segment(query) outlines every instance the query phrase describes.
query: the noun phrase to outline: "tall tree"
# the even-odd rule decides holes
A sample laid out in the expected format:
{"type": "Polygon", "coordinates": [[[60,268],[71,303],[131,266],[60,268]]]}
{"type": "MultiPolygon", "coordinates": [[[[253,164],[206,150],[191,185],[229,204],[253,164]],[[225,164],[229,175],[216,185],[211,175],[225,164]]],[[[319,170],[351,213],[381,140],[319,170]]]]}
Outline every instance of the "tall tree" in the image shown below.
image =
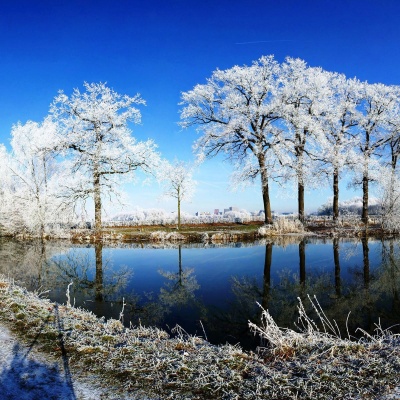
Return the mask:
{"type": "Polygon", "coordinates": [[[223,152],[229,161],[246,164],[249,158],[254,158],[253,167],[251,173],[248,177],[253,178],[260,175],[263,201],[265,213],[265,223],[272,224],[272,217],[269,190],[269,181],[273,177],[272,160],[282,151],[283,145],[280,141],[276,124],[280,117],[276,110],[275,98],[279,87],[278,79],[280,68],[272,56],[260,58],[250,66],[236,66],[230,69],[222,70],[217,69],[208,80],[206,84],[197,85],[191,90],[182,94],[182,100],[180,104],[185,107],[181,110],[182,127],[196,126],[203,135],[196,143],[195,148],[204,157],[213,157],[223,152]]]}
{"type": "Polygon", "coordinates": [[[171,164],[166,161],[162,162],[161,166],[157,172],[158,180],[163,184],[163,195],[167,197],[171,197],[177,200],[178,229],[181,229],[181,201],[189,201],[193,195],[196,183],[192,178],[193,169],[190,165],[183,162],[175,160],[174,164],[171,164]]]}
{"type": "Polygon", "coordinates": [[[378,164],[376,157],[379,156],[385,143],[391,138],[388,132],[388,118],[396,102],[396,91],[391,87],[381,84],[369,84],[365,81],[362,86],[360,106],[359,105],[358,127],[359,131],[358,138],[358,145],[361,160],[360,164],[362,179],[363,200],[362,213],[362,221],[367,227],[368,223],[369,185],[374,178],[371,172],[371,168],[374,163],[378,164]]]}
{"type": "Polygon", "coordinates": [[[355,162],[355,129],[358,123],[357,114],[357,108],[360,98],[360,82],[355,79],[348,79],[342,74],[330,73],[329,88],[331,93],[328,97],[328,106],[325,112],[319,116],[320,124],[325,136],[326,141],[321,144],[322,153],[319,157],[322,162],[322,168],[327,169],[327,173],[332,176],[333,201],[332,207],[333,211],[333,220],[337,223],[339,216],[339,184],[340,176],[344,168],[353,166],[355,162]]]}
{"type": "Polygon", "coordinates": [[[285,139],[289,153],[292,157],[291,161],[285,165],[293,171],[294,178],[297,182],[298,212],[299,221],[304,222],[305,214],[305,206],[304,199],[306,183],[311,180],[315,173],[312,169],[316,158],[318,144],[323,140],[318,117],[326,112],[326,102],[329,95],[328,85],[329,75],[320,68],[309,68],[304,61],[299,59],[288,58],[282,65],[282,71],[280,79],[282,83],[282,88],[280,96],[281,106],[281,115],[286,126],[285,139]]]}
{"type": "Polygon", "coordinates": [[[146,172],[150,172],[158,162],[158,155],[155,150],[155,145],[152,140],[137,142],[131,135],[131,131],[128,126],[128,122],[139,123],[141,119],[140,111],[134,106],[146,104],[144,100],[138,95],[131,97],[117,93],[103,83],[84,83],[85,92],[81,92],[75,88],[70,98],[61,91],[51,104],[51,113],[55,121],[59,124],[63,138],[61,147],[70,151],[72,171],[79,174],[81,181],[68,186],[65,193],[68,201],[74,202],[78,199],[94,198],[95,230],[100,233],[102,224],[102,196],[115,194],[119,181],[119,177],[126,174],[131,174],[139,168],[146,172]]]}
{"type": "Polygon", "coordinates": [[[396,86],[391,88],[396,95],[393,107],[390,110],[387,121],[387,130],[388,138],[384,146],[384,162],[380,172],[379,183],[381,206],[381,218],[382,226],[385,230],[397,232],[400,231],[400,182],[398,170],[398,161],[400,154],[400,87],[396,86]]]}

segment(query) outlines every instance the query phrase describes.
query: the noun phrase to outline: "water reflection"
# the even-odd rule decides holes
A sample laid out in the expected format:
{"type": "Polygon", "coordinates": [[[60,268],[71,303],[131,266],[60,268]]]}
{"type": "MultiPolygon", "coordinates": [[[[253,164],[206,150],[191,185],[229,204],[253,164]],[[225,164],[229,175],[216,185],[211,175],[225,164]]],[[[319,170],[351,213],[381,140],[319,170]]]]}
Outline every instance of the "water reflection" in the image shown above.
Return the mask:
{"type": "Polygon", "coordinates": [[[195,292],[200,287],[194,275],[194,268],[182,268],[182,246],[178,245],[178,272],[163,271],[162,269],[158,271],[167,281],[164,286],[160,288],[159,300],[168,307],[179,306],[185,306],[191,301],[195,301],[195,292]]]}
{"type": "Polygon", "coordinates": [[[336,236],[336,238],[333,238],[333,256],[334,260],[335,276],[335,290],[337,298],[340,298],[341,294],[341,283],[340,268],[339,247],[339,240],[336,236]]]}
{"type": "Polygon", "coordinates": [[[263,290],[262,301],[261,303],[264,309],[268,309],[269,302],[270,298],[271,280],[271,272],[272,256],[273,244],[271,241],[270,243],[266,243],[265,248],[264,270],[263,279],[263,290]]]}
{"type": "Polygon", "coordinates": [[[353,335],[359,326],[373,333],[379,318],[384,328],[400,322],[400,298],[399,243],[395,240],[378,241],[364,238],[355,240],[284,237],[250,244],[220,245],[193,245],[165,246],[161,249],[143,245],[106,246],[101,243],[73,246],[69,243],[53,242],[26,242],[0,241],[0,273],[11,276],[28,288],[34,290],[50,289],[49,297],[62,303],[66,302],[65,290],[72,280],[71,297],[76,305],[87,308],[99,315],[118,318],[122,307],[122,298],[126,303],[124,319],[126,323],[172,327],[177,323],[191,333],[203,334],[198,321],[203,322],[209,339],[215,342],[240,342],[249,348],[255,344],[247,328],[247,321],[259,322],[260,311],[257,302],[270,311],[281,327],[293,327],[297,319],[298,297],[308,306],[307,295],[316,296],[328,317],[335,320],[345,337],[348,331],[353,335]],[[345,324],[350,310],[351,315],[345,324]]]}

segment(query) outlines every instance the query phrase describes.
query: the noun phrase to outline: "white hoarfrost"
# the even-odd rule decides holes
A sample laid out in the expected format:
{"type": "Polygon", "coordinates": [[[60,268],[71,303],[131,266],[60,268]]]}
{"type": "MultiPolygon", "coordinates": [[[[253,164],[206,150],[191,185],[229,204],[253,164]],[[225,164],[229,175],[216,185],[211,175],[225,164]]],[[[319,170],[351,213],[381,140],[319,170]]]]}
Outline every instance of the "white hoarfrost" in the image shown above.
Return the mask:
{"type": "Polygon", "coordinates": [[[95,226],[97,230],[101,229],[102,217],[102,200],[104,196],[112,197],[118,195],[117,189],[123,175],[127,175],[131,177],[137,169],[153,174],[159,163],[159,158],[154,142],[150,140],[140,142],[133,137],[127,122],[140,123],[141,115],[135,105],[144,105],[145,101],[138,95],[131,97],[117,93],[103,83],[84,83],[85,92],[81,92],[75,88],[70,98],[61,91],[52,104],[51,113],[53,118],[57,123],[62,137],[60,148],[71,162],[71,174],[79,173],[80,181],[65,186],[63,194],[65,202],[74,204],[78,199],[83,200],[90,198],[94,200],[95,220],[95,226]]]}
{"type": "Polygon", "coordinates": [[[24,124],[19,123],[13,126],[11,134],[11,153],[7,154],[4,148],[1,149],[2,155],[2,169],[4,176],[2,180],[2,186],[1,223],[8,233],[17,233],[38,234],[42,236],[49,233],[57,225],[68,222],[72,217],[71,209],[64,209],[63,217],[57,212],[61,204],[59,194],[65,171],[57,160],[58,153],[56,149],[59,142],[57,127],[48,117],[41,124],[31,121],[24,124]]]}
{"type": "Polygon", "coordinates": [[[351,175],[353,183],[362,186],[363,196],[363,221],[368,223],[369,185],[376,180],[382,165],[390,164],[395,171],[400,150],[400,104],[399,87],[363,82],[307,65],[305,61],[289,57],[280,65],[271,55],[255,61],[251,66],[235,67],[222,71],[217,69],[205,84],[197,85],[191,90],[182,94],[181,126],[185,127],[196,126],[201,135],[195,145],[200,160],[223,153],[235,166],[232,181],[234,187],[245,186],[260,176],[265,214],[265,223],[273,223],[269,193],[270,180],[278,181],[285,192],[292,191],[292,185],[297,192],[299,220],[304,221],[304,196],[307,189],[320,188],[330,180],[333,190],[334,219],[338,219],[339,182],[344,172],[351,175]]]}
{"type": "Polygon", "coordinates": [[[173,164],[171,164],[167,161],[163,160],[157,172],[157,178],[163,187],[163,196],[175,198],[177,202],[177,219],[178,227],[180,230],[181,222],[181,201],[190,201],[193,196],[196,184],[192,177],[193,173],[193,166],[182,161],[175,160],[173,164]]]}
{"type": "Polygon", "coordinates": [[[279,137],[280,130],[278,124],[280,117],[277,108],[276,96],[279,89],[279,81],[280,67],[273,57],[261,57],[250,66],[236,66],[227,70],[215,70],[206,84],[195,86],[192,90],[183,93],[181,103],[184,107],[181,111],[182,126],[187,127],[195,125],[202,134],[195,146],[202,159],[222,153],[232,162],[251,166],[240,180],[260,178],[264,207],[266,211],[266,221],[271,223],[272,217],[269,196],[269,181],[275,174],[276,159],[284,157],[284,146],[279,137]]]}

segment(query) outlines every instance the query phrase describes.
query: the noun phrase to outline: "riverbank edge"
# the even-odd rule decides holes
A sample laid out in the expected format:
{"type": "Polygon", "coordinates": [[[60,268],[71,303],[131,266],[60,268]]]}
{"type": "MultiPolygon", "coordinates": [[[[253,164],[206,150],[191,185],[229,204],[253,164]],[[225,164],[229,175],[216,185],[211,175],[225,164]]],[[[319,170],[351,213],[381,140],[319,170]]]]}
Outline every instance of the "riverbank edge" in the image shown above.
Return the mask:
{"type": "Polygon", "coordinates": [[[198,228],[191,226],[178,230],[173,226],[162,225],[158,226],[120,227],[104,228],[100,234],[91,229],[72,229],[67,231],[53,232],[41,237],[24,232],[12,235],[7,235],[3,233],[0,237],[7,238],[13,238],[21,240],[41,239],[52,240],[69,240],[74,243],[114,242],[131,243],[197,243],[210,244],[227,243],[250,242],[262,239],[272,239],[284,236],[334,238],[360,238],[367,237],[380,239],[397,236],[398,232],[385,232],[378,226],[371,226],[366,229],[362,226],[339,226],[323,224],[314,224],[294,230],[286,229],[276,229],[260,224],[238,224],[232,223],[223,225],[213,224],[203,225],[198,228]]]}
{"type": "Polygon", "coordinates": [[[0,321],[22,338],[35,341],[40,350],[67,361],[71,369],[99,375],[104,379],[103,384],[108,385],[122,396],[141,392],[154,399],[288,399],[381,398],[399,384],[400,356],[400,337],[386,332],[380,336],[365,338],[359,342],[336,338],[315,331],[301,334],[295,342],[288,340],[288,334],[293,336],[289,330],[278,331],[276,326],[267,326],[282,339],[280,346],[272,346],[257,353],[243,351],[239,346],[223,345],[212,345],[202,338],[186,335],[182,328],[176,326],[174,338],[160,329],[140,326],[127,329],[120,321],[99,319],[90,312],[70,306],[53,303],[36,293],[32,293],[14,284],[11,279],[0,276],[0,321]]]}

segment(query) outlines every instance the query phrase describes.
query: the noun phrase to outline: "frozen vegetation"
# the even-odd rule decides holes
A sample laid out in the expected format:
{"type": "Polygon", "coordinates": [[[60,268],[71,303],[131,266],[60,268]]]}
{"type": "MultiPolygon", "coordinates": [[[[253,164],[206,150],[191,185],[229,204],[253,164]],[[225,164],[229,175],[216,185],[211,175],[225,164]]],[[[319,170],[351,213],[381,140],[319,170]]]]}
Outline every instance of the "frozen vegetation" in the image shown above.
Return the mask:
{"type": "Polygon", "coordinates": [[[187,335],[181,327],[177,326],[173,338],[160,329],[141,326],[125,328],[121,322],[123,318],[123,308],[119,320],[109,320],[99,319],[89,312],[72,307],[67,290],[67,304],[63,305],[52,303],[36,293],[30,293],[2,276],[0,280],[0,319],[16,333],[23,333],[25,339],[34,342],[37,348],[63,361],[64,367],[69,369],[71,377],[90,374],[100,375],[100,385],[107,387],[107,396],[133,397],[159,399],[319,399],[359,399],[364,398],[381,399],[399,384],[400,354],[400,337],[377,327],[375,336],[366,334],[360,340],[350,337],[341,337],[334,322],[327,320],[317,301],[310,299],[316,314],[315,322],[305,312],[301,302],[299,306],[299,332],[279,328],[266,310],[261,310],[261,324],[250,323],[250,327],[263,341],[257,353],[245,352],[238,346],[224,345],[212,345],[202,338],[187,335]]]}
{"type": "MultiPolygon", "coordinates": [[[[309,65],[305,61],[289,57],[280,63],[271,56],[264,56],[249,65],[237,66],[224,70],[216,69],[205,82],[182,94],[180,115],[182,128],[195,126],[200,135],[194,146],[197,156],[196,163],[163,160],[153,140],[136,140],[130,128],[141,123],[141,107],[146,104],[139,94],[132,96],[119,94],[103,83],[84,83],[84,90],[74,89],[69,96],[61,90],[51,103],[48,115],[40,122],[30,121],[15,124],[11,131],[11,149],[0,144],[0,226],[2,233],[31,236],[68,236],[64,229],[93,219],[92,228],[100,235],[104,220],[104,211],[107,207],[113,213],[117,204],[124,205],[122,184],[137,180],[139,171],[150,180],[154,177],[162,186],[162,194],[176,199],[176,224],[192,219],[181,210],[181,203],[193,199],[196,183],[193,179],[194,168],[208,158],[221,155],[233,163],[232,188],[242,188],[259,181],[264,221],[268,226],[273,223],[270,195],[271,182],[277,182],[285,193],[295,193],[297,198],[297,216],[301,223],[305,223],[305,192],[329,185],[332,189],[331,213],[334,222],[338,222],[343,206],[339,197],[339,185],[344,180],[361,192],[361,221],[367,228],[373,200],[370,189],[375,185],[381,227],[391,232],[400,231],[400,208],[398,158],[400,151],[400,89],[397,85],[372,84],[309,65]]],[[[148,221],[149,217],[136,214],[131,221],[148,221]]],[[[164,221],[170,219],[160,215],[150,220],[164,221]]],[[[211,223],[217,217],[197,219],[211,223]]],[[[234,219],[242,219],[248,216],[232,215],[234,219]]]]}

